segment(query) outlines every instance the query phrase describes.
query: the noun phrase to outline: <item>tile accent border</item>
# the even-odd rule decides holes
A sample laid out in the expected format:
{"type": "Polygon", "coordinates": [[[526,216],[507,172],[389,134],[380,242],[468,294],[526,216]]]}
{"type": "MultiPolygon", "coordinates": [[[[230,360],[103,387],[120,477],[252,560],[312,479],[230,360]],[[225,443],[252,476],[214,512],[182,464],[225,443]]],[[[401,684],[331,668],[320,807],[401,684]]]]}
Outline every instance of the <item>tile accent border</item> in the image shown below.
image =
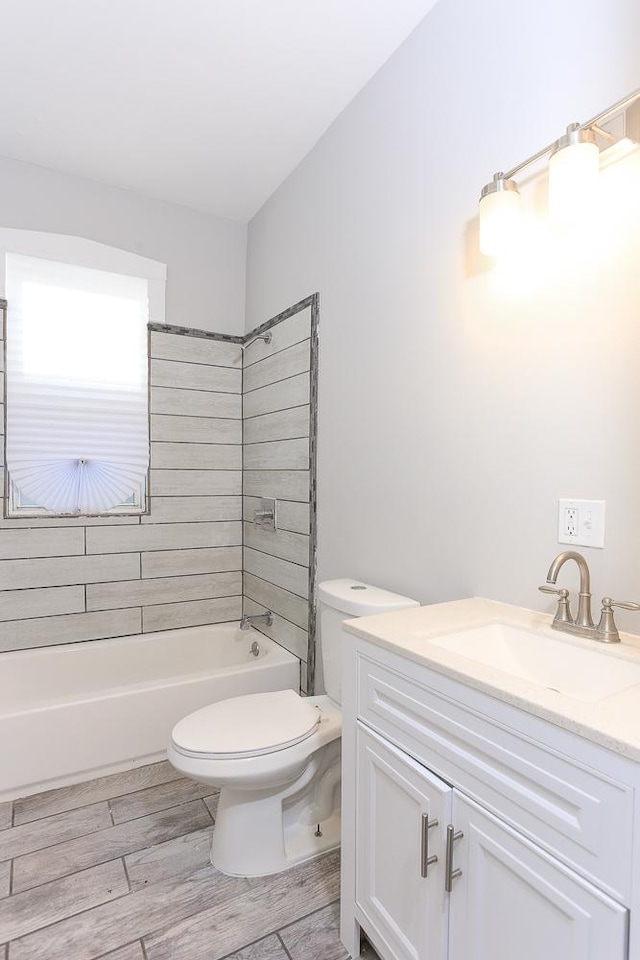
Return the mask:
{"type": "Polygon", "coordinates": [[[196,337],[203,339],[209,339],[238,344],[243,345],[249,337],[219,333],[183,326],[153,322],[148,323],[148,331],[153,332],[166,333],[183,336],[196,337]]]}

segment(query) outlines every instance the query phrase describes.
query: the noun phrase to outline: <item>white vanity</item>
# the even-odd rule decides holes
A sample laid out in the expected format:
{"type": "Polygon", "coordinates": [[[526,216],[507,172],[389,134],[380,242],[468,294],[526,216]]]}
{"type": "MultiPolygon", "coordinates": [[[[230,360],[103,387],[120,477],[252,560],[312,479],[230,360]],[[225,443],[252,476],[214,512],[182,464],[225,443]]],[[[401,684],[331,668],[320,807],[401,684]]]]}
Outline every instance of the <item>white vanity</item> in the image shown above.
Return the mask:
{"type": "Polygon", "coordinates": [[[358,957],[361,927],[384,960],[640,960],[640,639],[624,635],[621,643],[610,646],[552,631],[548,616],[478,598],[350,621],[346,626],[343,702],[343,832],[342,939],[352,956],[358,957]]]}

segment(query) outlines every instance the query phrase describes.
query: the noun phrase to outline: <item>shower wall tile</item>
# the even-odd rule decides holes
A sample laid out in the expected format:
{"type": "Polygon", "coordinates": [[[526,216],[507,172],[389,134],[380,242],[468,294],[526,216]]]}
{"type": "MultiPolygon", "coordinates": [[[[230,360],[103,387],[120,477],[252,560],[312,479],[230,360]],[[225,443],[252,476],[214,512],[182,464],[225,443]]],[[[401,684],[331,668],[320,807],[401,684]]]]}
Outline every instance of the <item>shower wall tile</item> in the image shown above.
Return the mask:
{"type": "Polygon", "coordinates": [[[297,407],[244,419],[244,444],[250,444],[264,442],[299,438],[308,436],[309,424],[309,405],[303,405],[297,407]]]}
{"type": "Polygon", "coordinates": [[[309,613],[307,601],[287,590],[253,575],[248,572],[244,572],[244,595],[258,603],[264,608],[278,610],[280,615],[292,623],[306,630],[308,625],[308,617],[309,613]]]}
{"type": "Polygon", "coordinates": [[[84,611],[84,586],[68,586],[39,589],[13,590],[0,591],[0,621],[16,620],[64,614],[79,613],[84,611]]]}
{"type": "Polygon", "coordinates": [[[152,496],[150,515],[142,517],[142,524],[170,522],[192,522],[226,520],[241,520],[242,498],[238,496],[196,496],[188,497],[176,496],[172,497],[152,496]]]}
{"type": "Polygon", "coordinates": [[[273,531],[260,528],[254,523],[244,523],[244,545],[269,555],[292,561],[292,562],[308,568],[309,564],[309,536],[280,530],[273,531]]]}
{"type": "Polygon", "coordinates": [[[240,394],[236,395],[225,392],[214,392],[163,387],[155,387],[151,393],[151,413],[201,417],[225,418],[238,419],[242,418],[242,399],[240,394]]]}
{"type": "Polygon", "coordinates": [[[156,386],[201,390],[239,394],[242,389],[242,371],[238,369],[211,366],[199,363],[185,363],[171,360],[153,359],[150,366],[151,385],[156,386]]]}
{"type": "Polygon", "coordinates": [[[227,496],[240,495],[242,491],[242,471],[229,470],[159,470],[153,469],[151,473],[150,486],[152,496],[170,496],[177,497],[200,496],[227,496]]]}
{"type": "Polygon", "coordinates": [[[150,338],[150,354],[152,358],[180,361],[223,367],[242,368],[242,350],[239,344],[203,338],[170,334],[152,331],[150,338]]]}
{"type": "Polygon", "coordinates": [[[105,554],[130,551],[147,551],[194,547],[223,546],[238,545],[242,543],[242,535],[241,524],[236,521],[221,521],[208,523],[188,524],[175,523],[123,528],[96,528],[87,531],[87,554],[105,554]]]}
{"type": "Polygon", "coordinates": [[[298,342],[309,339],[311,335],[311,311],[308,307],[303,310],[277,323],[270,328],[272,335],[271,343],[267,344],[262,341],[256,341],[248,346],[244,352],[244,359],[245,371],[252,365],[267,357],[280,352],[298,342]]]}
{"type": "Polygon", "coordinates": [[[143,632],[150,632],[183,627],[194,626],[239,620],[242,615],[242,597],[239,595],[234,597],[179,603],[162,604],[143,608],[143,632]]]}
{"type": "Polygon", "coordinates": [[[245,394],[256,389],[310,371],[310,340],[304,340],[298,344],[248,366],[244,372],[243,389],[245,394]]]}
{"type": "Polygon", "coordinates": [[[238,445],[212,444],[181,442],[155,442],[151,443],[151,467],[169,469],[232,470],[242,470],[242,447],[238,445]]]}
{"type": "Polygon", "coordinates": [[[238,419],[223,419],[211,417],[192,417],[156,414],[151,416],[151,441],[165,441],[188,442],[204,444],[242,444],[242,422],[238,419]]]}
{"type": "Polygon", "coordinates": [[[305,663],[307,659],[309,618],[310,472],[310,425],[311,311],[307,308],[271,326],[271,343],[257,340],[245,349],[243,385],[243,492],[244,548],[243,609],[248,615],[268,608],[274,612],[273,627],[261,629],[305,663]],[[262,498],[277,499],[277,530],[271,531],[255,525],[254,516],[262,498]]]}
{"type": "Polygon", "coordinates": [[[244,495],[259,497],[269,497],[281,500],[290,500],[304,502],[309,502],[310,497],[309,484],[309,471],[303,471],[263,470],[259,471],[246,470],[244,474],[244,495]]]}
{"type": "MultiPolygon", "coordinates": [[[[0,519],[0,651],[136,634],[141,632],[238,619],[242,611],[242,351],[239,344],[202,337],[152,331],[150,338],[151,366],[151,466],[148,491],[150,510],[145,516],[82,518],[39,518],[0,519]]],[[[5,421],[0,410],[0,432],[5,421]]]]}
{"type": "Polygon", "coordinates": [[[251,417],[281,410],[309,403],[310,382],[308,373],[304,373],[249,392],[244,395],[244,417],[251,417]]]}
{"type": "Polygon", "coordinates": [[[192,576],[166,577],[144,580],[92,585],[86,586],[86,597],[87,609],[92,611],[152,605],[156,604],[237,596],[242,588],[240,570],[229,573],[211,574],[192,576]]]}
{"type": "Polygon", "coordinates": [[[65,616],[56,616],[0,623],[0,650],[13,650],[90,640],[133,635],[141,632],[141,611],[137,609],[118,610],[101,613],[83,613],[65,616]]]}
{"type": "Polygon", "coordinates": [[[261,442],[245,445],[243,453],[243,462],[245,469],[267,470],[271,469],[292,470],[309,470],[309,437],[302,438],[268,442],[261,442]]]}
{"type": "Polygon", "coordinates": [[[142,577],[147,578],[173,576],[182,576],[192,574],[215,573],[234,571],[240,571],[242,567],[242,547],[239,545],[230,547],[202,548],[196,549],[155,551],[142,554],[142,577]]]}

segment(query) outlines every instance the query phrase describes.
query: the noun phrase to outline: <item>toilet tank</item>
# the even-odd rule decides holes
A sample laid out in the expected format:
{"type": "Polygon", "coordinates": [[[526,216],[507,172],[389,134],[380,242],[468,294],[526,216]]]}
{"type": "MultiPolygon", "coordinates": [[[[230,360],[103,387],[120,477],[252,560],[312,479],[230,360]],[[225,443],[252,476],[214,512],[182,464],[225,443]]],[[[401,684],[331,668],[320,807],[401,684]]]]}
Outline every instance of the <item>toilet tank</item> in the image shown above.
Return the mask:
{"type": "Polygon", "coordinates": [[[343,622],[347,619],[391,612],[419,606],[419,601],[367,584],[351,579],[335,579],[318,584],[318,617],[320,652],[322,660],[325,690],[329,698],[340,705],[341,701],[343,622]]]}

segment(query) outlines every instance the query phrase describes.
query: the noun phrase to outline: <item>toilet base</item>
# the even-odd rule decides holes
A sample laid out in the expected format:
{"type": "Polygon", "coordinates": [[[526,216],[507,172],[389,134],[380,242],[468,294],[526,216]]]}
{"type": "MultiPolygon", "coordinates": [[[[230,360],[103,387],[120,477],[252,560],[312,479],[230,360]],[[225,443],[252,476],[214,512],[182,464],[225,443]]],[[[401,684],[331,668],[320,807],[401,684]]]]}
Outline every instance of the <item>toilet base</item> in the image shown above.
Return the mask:
{"type": "Polygon", "coordinates": [[[232,876],[265,876],[281,872],[296,864],[340,846],[340,741],[336,740],[317,752],[297,779],[286,787],[258,790],[239,790],[222,786],[219,800],[211,850],[211,863],[222,873],[232,876]]]}

